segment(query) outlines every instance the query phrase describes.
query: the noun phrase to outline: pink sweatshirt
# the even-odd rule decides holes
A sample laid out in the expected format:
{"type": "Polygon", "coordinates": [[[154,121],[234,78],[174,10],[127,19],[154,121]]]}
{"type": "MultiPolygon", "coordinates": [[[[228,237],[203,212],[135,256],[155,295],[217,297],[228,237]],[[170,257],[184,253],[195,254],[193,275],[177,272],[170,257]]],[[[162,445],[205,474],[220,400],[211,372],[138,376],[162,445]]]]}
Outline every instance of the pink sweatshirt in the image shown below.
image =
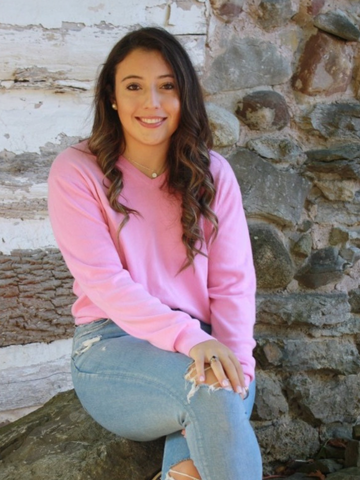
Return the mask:
{"type": "Polygon", "coordinates": [[[209,223],[201,219],[205,237],[204,252],[208,256],[196,255],[194,265],[178,273],[187,257],[181,240],[182,230],[180,222],[181,202],[161,187],[166,179],[166,172],[155,179],[148,178],[124,158],[120,157],[117,165],[123,173],[124,187],[121,193],[121,203],[138,211],[140,215],[130,215],[130,219],[118,235],[118,228],[124,216],[111,208],[107,199],[104,178],[94,156],[87,152],[86,141],[62,152],[53,163],[49,178],[49,213],[56,240],[74,280],[74,293],[78,297],[71,309],[77,325],[103,318],[110,318],[130,335],[146,340],[155,346],[170,351],[175,351],[188,355],[191,348],[198,343],[215,338],[233,351],[242,365],[247,383],[254,378],[254,361],[252,351],[254,347],[253,330],[255,318],[255,277],[248,231],[238,184],[229,163],[217,153],[211,151],[211,168],[217,191],[212,207],[219,219],[219,232],[214,242],[209,241],[211,230],[209,223]],[[200,322],[194,317],[212,325],[212,336],[201,330],[200,322]]]}

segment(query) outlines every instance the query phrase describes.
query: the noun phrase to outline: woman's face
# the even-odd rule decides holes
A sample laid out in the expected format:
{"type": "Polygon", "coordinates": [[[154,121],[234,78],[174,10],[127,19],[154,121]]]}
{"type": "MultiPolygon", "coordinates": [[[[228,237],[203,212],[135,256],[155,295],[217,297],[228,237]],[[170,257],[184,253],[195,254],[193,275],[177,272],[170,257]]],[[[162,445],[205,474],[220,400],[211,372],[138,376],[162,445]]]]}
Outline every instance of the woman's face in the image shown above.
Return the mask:
{"type": "Polygon", "coordinates": [[[169,147],[170,138],[177,128],[180,120],[180,99],[174,75],[171,68],[165,61],[159,51],[148,51],[140,49],[135,49],[125,59],[118,64],[115,77],[115,102],[125,138],[127,152],[136,152],[137,148],[141,150],[147,147],[169,147]]]}

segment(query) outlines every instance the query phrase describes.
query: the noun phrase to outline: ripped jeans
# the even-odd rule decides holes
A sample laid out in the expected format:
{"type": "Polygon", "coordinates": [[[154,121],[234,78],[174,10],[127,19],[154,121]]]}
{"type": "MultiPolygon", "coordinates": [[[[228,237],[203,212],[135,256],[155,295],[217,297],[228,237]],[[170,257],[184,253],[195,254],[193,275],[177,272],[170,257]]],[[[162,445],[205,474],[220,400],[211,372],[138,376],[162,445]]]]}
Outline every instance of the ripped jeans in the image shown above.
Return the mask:
{"type": "MultiPolygon", "coordinates": [[[[261,457],[257,441],[249,420],[254,400],[254,382],[250,386],[250,393],[245,401],[237,393],[223,389],[212,389],[206,384],[194,390],[192,382],[184,379],[193,360],[182,354],[162,350],[143,340],[130,336],[109,319],[103,319],[76,328],[73,344],[72,373],[75,390],[83,406],[94,419],[106,429],[125,438],[137,441],[148,441],[166,436],[161,479],[171,478],[169,471],[182,461],[192,459],[202,480],[262,480],[261,457]],[[186,432],[186,438],[180,433],[184,428],[186,432]]],[[[211,327],[202,322],[202,328],[208,331],[211,327]]]]}

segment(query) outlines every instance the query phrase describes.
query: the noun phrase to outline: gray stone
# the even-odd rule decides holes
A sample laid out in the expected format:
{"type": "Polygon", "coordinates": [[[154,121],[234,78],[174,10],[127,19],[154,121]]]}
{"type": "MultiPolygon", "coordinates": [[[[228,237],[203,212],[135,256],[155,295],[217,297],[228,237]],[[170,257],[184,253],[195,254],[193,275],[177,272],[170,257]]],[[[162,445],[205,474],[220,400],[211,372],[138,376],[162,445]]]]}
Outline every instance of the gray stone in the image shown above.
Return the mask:
{"type": "Polygon", "coordinates": [[[240,124],[237,118],[227,110],[211,103],[207,103],[206,106],[207,113],[211,129],[213,133],[214,147],[222,147],[234,145],[239,140],[240,124]]]}
{"type": "Polygon", "coordinates": [[[81,480],[98,479],[117,480],[121,478],[130,478],[136,480],[150,479],[161,467],[163,440],[151,442],[135,442],[124,439],[106,431],[90,418],[79,403],[73,390],[56,396],[42,408],[19,420],[0,429],[0,480],[47,480],[52,477],[61,480],[81,480]]]}
{"type": "Polygon", "coordinates": [[[228,158],[233,168],[242,190],[245,210],[249,216],[263,217],[285,225],[295,225],[300,220],[306,198],[311,184],[305,179],[296,173],[285,171],[280,171],[257,155],[244,148],[239,148],[228,158]]]}
{"type": "Polygon", "coordinates": [[[290,62],[281,55],[277,46],[269,42],[263,41],[256,38],[245,38],[243,39],[234,39],[228,48],[214,60],[209,70],[209,74],[203,79],[203,83],[205,90],[209,93],[213,94],[218,92],[240,90],[246,88],[264,85],[276,85],[284,83],[291,77],[291,69],[290,62]]]}
{"type": "Polygon", "coordinates": [[[316,288],[334,282],[339,281],[342,277],[347,264],[345,260],[339,256],[338,248],[332,247],[327,247],[317,251],[312,254],[304,266],[299,269],[295,276],[296,279],[303,285],[309,288],[316,288]]]}
{"type": "Polygon", "coordinates": [[[313,218],[316,222],[320,224],[324,224],[333,225],[338,224],[349,227],[352,227],[358,223],[359,219],[359,205],[354,202],[352,203],[347,202],[338,204],[334,203],[330,203],[321,197],[318,197],[316,203],[316,211],[313,218]]]}
{"type": "Polygon", "coordinates": [[[319,448],[319,442],[317,429],[312,427],[300,419],[285,418],[280,421],[261,426],[261,428],[256,429],[257,437],[268,462],[286,462],[292,458],[312,458],[319,448]]]}
{"type": "Polygon", "coordinates": [[[249,227],[257,279],[258,288],[283,288],[287,286],[293,278],[294,272],[294,267],[290,256],[275,228],[271,226],[262,224],[249,225],[249,227]]]}
{"type": "Polygon", "coordinates": [[[228,24],[235,19],[241,14],[243,10],[244,0],[210,0],[211,5],[215,14],[228,24]]]}
{"type": "Polygon", "coordinates": [[[336,10],[334,11],[330,11],[323,14],[317,15],[314,19],[314,25],[318,28],[326,32],[330,33],[339,37],[346,40],[353,41],[359,41],[360,37],[360,31],[358,27],[349,19],[345,13],[340,10],[336,10]]]}
{"type": "Polygon", "coordinates": [[[340,256],[348,263],[349,267],[352,267],[360,258],[360,249],[356,247],[351,246],[349,247],[343,247],[340,251],[340,256]]]}
{"type": "Polygon", "coordinates": [[[360,424],[358,424],[353,427],[353,433],[352,431],[353,435],[353,439],[358,440],[360,440],[360,424]]]}
{"type": "Polygon", "coordinates": [[[351,180],[356,180],[360,179],[360,144],[346,144],[330,149],[312,150],[305,152],[307,159],[305,163],[307,170],[313,173],[322,175],[325,174],[337,175],[342,180],[348,179],[351,180]]]}
{"type": "Polygon", "coordinates": [[[263,130],[274,131],[283,129],[289,123],[290,117],[286,102],[283,96],[276,92],[272,91],[256,91],[244,97],[237,105],[236,114],[251,130],[263,130]]]}
{"type": "Polygon", "coordinates": [[[284,138],[280,139],[267,136],[257,138],[247,141],[246,147],[254,151],[259,155],[264,158],[271,160],[275,163],[282,162],[295,163],[302,154],[302,150],[299,144],[292,139],[284,138]]]}
{"type": "Polygon", "coordinates": [[[0,316],[1,327],[0,342],[0,347],[17,344],[26,344],[36,342],[48,342],[58,339],[71,338],[74,328],[74,321],[70,310],[75,298],[72,291],[73,279],[64,262],[61,254],[56,248],[46,250],[21,250],[13,251],[11,255],[4,255],[0,253],[0,297],[2,298],[0,316]]]}
{"type": "Polygon", "coordinates": [[[359,313],[360,315],[360,288],[356,289],[349,292],[349,302],[351,306],[351,311],[354,313],[359,313]]]}
{"type": "Polygon", "coordinates": [[[351,467],[353,468],[348,468],[340,470],[339,472],[333,473],[327,476],[325,480],[360,480],[360,468],[356,467],[351,467]]]}
{"type": "Polygon", "coordinates": [[[335,246],[341,244],[345,244],[349,239],[349,232],[339,227],[333,227],[330,233],[329,240],[329,242],[331,246],[335,246]]]}
{"type": "Polygon", "coordinates": [[[252,417],[256,420],[269,420],[273,421],[285,414],[287,414],[289,409],[287,402],[282,391],[281,385],[278,379],[274,375],[258,370],[256,374],[256,400],[252,417]]]}
{"type": "MultiPolygon", "coordinates": [[[[318,104],[305,118],[310,124],[310,132],[312,128],[326,138],[339,138],[343,139],[347,138],[359,141],[360,137],[360,103],[333,103],[331,104],[318,104]]],[[[308,129],[305,125],[306,131],[308,129]]]]}
{"type": "Polygon", "coordinates": [[[263,337],[257,334],[258,349],[257,358],[262,368],[266,369],[274,367],[278,367],[285,371],[290,373],[323,370],[342,375],[348,375],[358,373],[360,365],[360,360],[358,351],[355,344],[352,340],[333,338],[318,338],[314,339],[304,338],[295,339],[269,338],[268,333],[263,337]]]}
{"type": "Polygon", "coordinates": [[[316,460],[304,466],[300,467],[299,472],[308,473],[313,473],[317,472],[326,473],[332,473],[341,470],[343,467],[343,465],[339,463],[332,459],[319,459],[321,460],[316,460]]]}
{"type": "Polygon", "coordinates": [[[345,376],[341,375],[338,376],[328,375],[321,376],[312,374],[299,373],[291,376],[287,382],[287,392],[297,403],[302,412],[302,417],[312,424],[320,421],[325,424],[335,423],[334,422],[352,423],[357,420],[360,404],[360,399],[358,393],[360,389],[360,374],[354,374],[345,376]]]}
{"type": "Polygon", "coordinates": [[[295,293],[297,294],[281,295],[262,294],[257,296],[257,322],[260,323],[274,325],[312,325],[317,327],[332,326],[347,322],[350,318],[350,305],[348,301],[348,296],[344,293],[320,294],[312,294],[295,293]]]}
{"type": "Polygon", "coordinates": [[[352,440],[350,441],[349,441],[346,447],[345,454],[345,466],[348,467],[360,467],[360,442],[357,440],[352,440]]]}
{"type": "Polygon", "coordinates": [[[295,13],[292,8],[291,0],[262,0],[259,5],[258,20],[262,27],[267,30],[269,29],[286,25],[294,14],[295,13]]]}
{"type": "Polygon", "coordinates": [[[301,235],[297,242],[296,242],[292,248],[292,252],[297,255],[305,257],[307,257],[311,254],[312,248],[312,239],[311,234],[306,233],[308,234],[305,234],[301,235]]]}
{"type": "Polygon", "coordinates": [[[294,90],[310,96],[323,95],[327,96],[346,91],[351,80],[353,68],[353,49],[345,42],[325,33],[319,31],[309,38],[306,43],[295,73],[292,79],[292,85],[294,90]]]}

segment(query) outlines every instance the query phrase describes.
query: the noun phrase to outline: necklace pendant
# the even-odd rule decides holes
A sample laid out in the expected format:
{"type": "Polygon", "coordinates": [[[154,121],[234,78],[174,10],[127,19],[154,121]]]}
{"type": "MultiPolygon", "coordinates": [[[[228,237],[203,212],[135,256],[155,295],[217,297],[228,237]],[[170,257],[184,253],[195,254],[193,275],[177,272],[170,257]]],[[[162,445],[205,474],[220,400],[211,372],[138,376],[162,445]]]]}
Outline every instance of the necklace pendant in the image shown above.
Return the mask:
{"type": "Polygon", "coordinates": [[[153,177],[151,178],[157,178],[157,176],[158,176],[156,172],[153,172],[151,176],[153,177]]]}

